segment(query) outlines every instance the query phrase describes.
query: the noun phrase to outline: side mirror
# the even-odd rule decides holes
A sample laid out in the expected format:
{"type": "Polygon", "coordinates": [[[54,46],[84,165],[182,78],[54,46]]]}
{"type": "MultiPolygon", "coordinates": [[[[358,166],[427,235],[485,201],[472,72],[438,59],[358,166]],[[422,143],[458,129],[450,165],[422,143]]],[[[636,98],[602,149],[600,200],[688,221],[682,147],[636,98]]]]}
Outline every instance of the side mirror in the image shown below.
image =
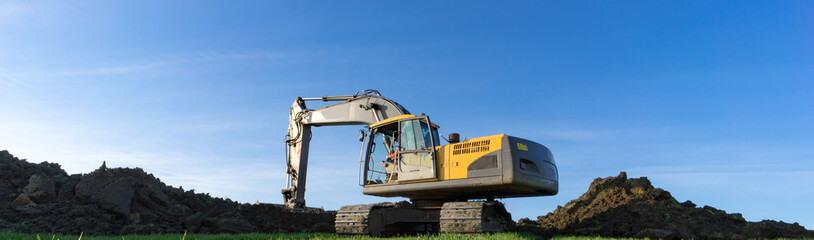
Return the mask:
{"type": "Polygon", "coordinates": [[[366,131],[364,130],[359,130],[358,138],[360,142],[363,142],[366,134],[366,131]]]}

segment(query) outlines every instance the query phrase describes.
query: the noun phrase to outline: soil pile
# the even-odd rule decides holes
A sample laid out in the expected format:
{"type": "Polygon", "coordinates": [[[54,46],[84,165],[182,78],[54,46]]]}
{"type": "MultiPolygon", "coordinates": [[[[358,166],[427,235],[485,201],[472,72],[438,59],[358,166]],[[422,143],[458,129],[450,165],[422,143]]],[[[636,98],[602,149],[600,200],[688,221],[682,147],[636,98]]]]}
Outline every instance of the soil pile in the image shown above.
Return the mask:
{"type": "Polygon", "coordinates": [[[730,239],[790,237],[791,238],[814,237],[814,231],[808,230],[796,223],[792,224],[768,220],[757,222],[748,222],[738,213],[729,214],[724,211],[709,206],[699,207],[689,201],[680,203],[673,198],[669,192],[659,188],[654,188],[646,177],[628,179],[626,173],[622,172],[617,177],[598,178],[593,181],[587,192],[580,197],[544,216],[538,217],[537,221],[524,220],[520,222],[530,224],[540,224],[545,234],[568,235],[590,235],[594,236],[677,239],[730,239]]]}
{"type": "MultiPolygon", "coordinates": [[[[104,164],[92,173],[68,175],[59,164],[46,162],[35,164],[16,158],[6,151],[0,151],[0,230],[27,232],[80,233],[99,235],[141,233],[178,233],[186,231],[197,233],[297,232],[306,231],[333,232],[335,213],[319,210],[293,211],[273,205],[259,204],[242,204],[229,200],[169,186],[139,168],[107,168],[104,164]]],[[[653,187],[646,177],[629,179],[623,171],[619,176],[595,179],[585,194],[535,221],[524,219],[518,222],[520,231],[531,231],[546,235],[590,235],[595,236],[676,239],[691,239],[800,238],[814,238],[814,233],[799,225],[767,220],[759,222],[748,222],[738,213],[729,214],[709,206],[699,207],[689,201],[679,203],[665,190],[653,187]]]]}
{"type": "Polygon", "coordinates": [[[152,175],[138,169],[102,167],[88,174],[68,175],[57,163],[45,163],[35,164],[16,158],[6,151],[0,151],[0,230],[36,232],[103,234],[152,233],[178,233],[186,231],[198,233],[220,233],[333,231],[334,213],[320,210],[292,211],[272,205],[241,204],[233,201],[168,186],[152,175]]]}

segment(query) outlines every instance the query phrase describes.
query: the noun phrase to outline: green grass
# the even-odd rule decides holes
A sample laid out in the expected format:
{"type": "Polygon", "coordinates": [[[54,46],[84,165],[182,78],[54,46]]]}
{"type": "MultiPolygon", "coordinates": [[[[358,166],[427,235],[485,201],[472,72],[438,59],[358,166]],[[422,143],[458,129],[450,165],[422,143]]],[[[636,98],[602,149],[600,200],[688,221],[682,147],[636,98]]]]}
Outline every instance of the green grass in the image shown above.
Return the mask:
{"type": "Polygon", "coordinates": [[[621,239],[628,240],[632,240],[636,238],[614,238],[600,237],[580,236],[556,236],[550,239],[553,240],[623,240],[621,239]]]}
{"type": "MultiPolygon", "coordinates": [[[[424,239],[441,239],[446,240],[469,239],[532,239],[543,239],[538,236],[527,233],[518,233],[510,232],[508,233],[482,234],[473,234],[469,235],[461,234],[430,234],[406,236],[401,236],[386,238],[379,238],[359,236],[339,236],[335,234],[325,233],[305,233],[283,234],[263,234],[259,233],[251,234],[163,234],[139,235],[99,236],[81,236],[81,240],[253,240],[286,239],[346,239],[350,240],[357,239],[417,240],[424,239]]],[[[43,240],[79,240],[80,235],[48,234],[30,234],[22,233],[0,232],[0,240],[15,240],[20,239],[43,240]]],[[[572,238],[564,238],[561,240],[569,240],[572,238]]]]}
{"type": "MultiPolygon", "coordinates": [[[[431,239],[453,240],[464,239],[496,239],[500,240],[517,239],[542,239],[541,237],[528,233],[519,233],[515,232],[488,234],[430,234],[407,236],[401,236],[386,238],[379,238],[359,236],[346,237],[328,233],[304,233],[282,234],[265,234],[261,233],[249,234],[164,234],[138,235],[98,236],[82,236],[76,235],[54,234],[35,234],[4,232],[0,232],[0,240],[15,240],[19,239],[24,240],[265,240],[288,239],[345,239],[349,240],[360,239],[414,240],[431,239]]],[[[551,240],[607,240],[626,239],[624,238],[585,237],[577,236],[555,236],[551,240]]]]}
{"type": "MultiPolygon", "coordinates": [[[[390,240],[409,239],[443,239],[447,240],[466,239],[541,239],[537,236],[525,233],[506,233],[465,235],[461,234],[452,234],[403,236],[387,238],[378,238],[358,236],[345,237],[327,233],[306,233],[284,234],[263,234],[257,233],[255,234],[163,234],[141,235],[101,236],[81,236],[81,240],[258,240],[281,239],[346,239],[350,240],[355,239],[386,239],[390,240]]],[[[80,240],[80,235],[48,234],[35,234],[0,232],[0,240],[32,239],[41,240],[80,240]]]]}

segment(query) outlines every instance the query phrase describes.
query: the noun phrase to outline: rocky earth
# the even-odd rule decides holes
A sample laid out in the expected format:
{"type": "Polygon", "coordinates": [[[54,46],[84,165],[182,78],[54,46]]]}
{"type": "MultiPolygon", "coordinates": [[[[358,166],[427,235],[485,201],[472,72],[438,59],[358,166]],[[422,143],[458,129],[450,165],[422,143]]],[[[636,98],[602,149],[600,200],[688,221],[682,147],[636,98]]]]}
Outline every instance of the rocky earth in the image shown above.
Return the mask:
{"type": "Polygon", "coordinates": [[[333,231],[334,213],[320,210],[292,211],[272,205],[260,204],[241,204],[228,199],[216,198],[189,190],[168,186],[152,175],[138,169],[101,167],[91,173],[68,175],[58,164],[46,162],[35,164],[16,158],[6,151],[0,151],[0,230],[27,232],[80,233],[100,235],[136,233],[178,233],[186,231],[198,233],[219,233],[333,231]]]}
{"type": "MultiPolygon", "coordinates": [[[[139,169],[101,167],[91,173],[68,175],[58,164],[45,162],[36,164],[16,158],[6,151],[0,151],[0,231],[67,233],[80,233],[99,235],[142,233],[179,233],[187,231],[195,233],[298,232],[333,232],[335,212],[318,210],[294,211],[267,204],[244,204],[166,185],[157,178],[139,169]]],[[[628,179],[623,171],[619,176],[595,179],[585,194],[550,213],[533,220],[526,218],[518,221],[518,230],[532,232],[546,236],[563,235],[679,239],[814,238],[814,232],[799,225],[769,220],[758,222],[748,222],[738,213],[730,214],[709,206],[698,207],[690,201],[679,203],[665,190],[653,187],[646,177],[628,179]]]]}
{"type": "Polygon", "coordinates": [[[626,173],[622,172],[617,177],[598,178],[593,181],[587,192],[577,199],[571,201],[544,216],[540,216],[536,221],[522,219],[519,223],[523,229],[547,235],[581,235],[615,237],[678,239],[741,239],[764,238],[814,238],[814,231],[808,230],[796,223],[792,224],[768,220],[757,222],[748,222],[738,213],[730,213],[708,206],[698,207],[690,201],[679,203],[669,192],[659,188],[654,188],[646,177],[628,179],[626,173]]]}

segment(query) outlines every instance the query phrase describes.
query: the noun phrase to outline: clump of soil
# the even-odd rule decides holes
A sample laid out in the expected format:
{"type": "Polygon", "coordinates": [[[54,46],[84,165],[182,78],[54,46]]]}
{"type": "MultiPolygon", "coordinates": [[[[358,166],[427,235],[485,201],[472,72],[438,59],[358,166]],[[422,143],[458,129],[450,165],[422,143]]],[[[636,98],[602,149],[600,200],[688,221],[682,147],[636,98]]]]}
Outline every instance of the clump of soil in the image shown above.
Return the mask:
{"type": "Polygon", "coordinates": [[[618,176],[594,179],[587,192],[579,198],[571,201],[535,221],[525,219],[520,223],[539,225],[545,234],[568,235],[588,235],[595,236],[676,239],[735,239],[758,238],[791,238],[814,237],[814,231],[808,230],[796,223],[792,224],[770,220],[758,222],[748,222],[738,213],[729,214],[724,211],[709,206],[699,207],[689,201],[680,203],[673,198],[669,192],[659,188],[654,188],[646,177],[628,179],[625,172],[621,172],[618,176]]]}
{"type": "Polygon", "coordinates": [[[228,199],[216,198],[209,195],[168,186],[152,175],[138,169],[101,167],[91,173],[68,175],[57,163],[46,163],[34,164],[14,157],[7,151],[0,151],[0,229],[23,232],[36,232],[102,234],[153,233],[178,233],[186,231],[200,233],[296,232],[307,231],[332,232],[335,213],[320,210],[294,211],[268,204],[241,204],[228,199]]]}

